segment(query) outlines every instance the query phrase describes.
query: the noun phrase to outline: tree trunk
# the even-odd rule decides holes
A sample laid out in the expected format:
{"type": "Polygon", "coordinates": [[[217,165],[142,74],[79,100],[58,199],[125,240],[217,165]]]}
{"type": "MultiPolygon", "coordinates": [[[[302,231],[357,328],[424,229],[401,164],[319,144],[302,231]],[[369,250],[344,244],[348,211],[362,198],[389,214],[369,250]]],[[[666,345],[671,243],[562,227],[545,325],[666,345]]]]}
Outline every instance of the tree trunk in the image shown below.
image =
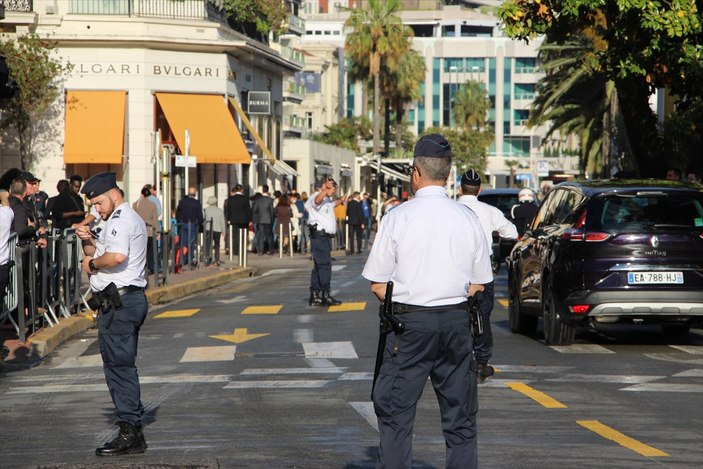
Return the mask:
{"type": "Polygon", "coordinates": [[[396,150],[401,152],[402,148],[402,129],[403,119],[405,112],[405,106],[402,102],[400,98],[397,98],[396,107],[396,127],[395,132],[396,150]]]}
{"type": "Polygon", "coordinates": [[[380,150],[380,122],[379,115],[380,93],[380,74],[376,73],[374,76],[374,82],[373,127],[373,150],[374,156],[379,154],[380,150]]]}
{"type": "Polygon", "coordinates": [[[387,96],[384,100],[384,152],[386,156],[389,156],[390,144],[390,100],[387,96]]]}

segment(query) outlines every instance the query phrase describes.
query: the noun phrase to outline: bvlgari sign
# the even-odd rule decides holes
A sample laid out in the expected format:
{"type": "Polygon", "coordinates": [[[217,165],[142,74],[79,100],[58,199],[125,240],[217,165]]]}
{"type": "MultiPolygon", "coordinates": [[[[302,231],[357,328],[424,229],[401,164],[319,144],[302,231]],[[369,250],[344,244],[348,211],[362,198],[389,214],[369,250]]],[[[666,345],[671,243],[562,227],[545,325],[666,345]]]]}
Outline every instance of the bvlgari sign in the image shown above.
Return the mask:
{"type": "Polygon", "coordinates": [[[80,74],[115,75],[144,75],[174,77],[191,77],[218,78],[226,76],[219,67],[191,65],[159,64],[123,63],[77,63],[74,68],[74,72],[80,74]]]}
{"type": "Polygon", "coordinates": [[[270,92],[266,91],[248,91],[247,110],[248,114],[258,114],[271,115],[271,105],[270,92]]]}

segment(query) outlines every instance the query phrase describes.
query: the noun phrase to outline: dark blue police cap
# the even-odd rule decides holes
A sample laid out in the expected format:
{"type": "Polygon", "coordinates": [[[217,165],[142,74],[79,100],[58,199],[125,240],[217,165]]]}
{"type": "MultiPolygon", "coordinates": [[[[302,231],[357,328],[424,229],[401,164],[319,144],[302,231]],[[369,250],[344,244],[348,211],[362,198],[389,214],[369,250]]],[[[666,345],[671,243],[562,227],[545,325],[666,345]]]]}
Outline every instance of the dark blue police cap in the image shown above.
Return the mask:
{"type": "Polygon", "coordinates": [[[463,174],[461,178],[461,185],[472,186],[481,186],[481,179],[479,173],[473,169],[470,169],[463,174]]]}
{"type": "Polygon", "coordinates": [[[443,135],[439,134],[429,134],[419,139],[414,148],[414,157],[447,157],[451,158],[452,154],[450,145],[443,135]]]}
{"type": "Polygon", "coordinates": [[[116,173],[112,172],[104,172],[95,175],[88,179],[81,189],[81,193],[85,194],[90,199],[103,194],[111,189],[118,187],[116,181],[116,173]]]}

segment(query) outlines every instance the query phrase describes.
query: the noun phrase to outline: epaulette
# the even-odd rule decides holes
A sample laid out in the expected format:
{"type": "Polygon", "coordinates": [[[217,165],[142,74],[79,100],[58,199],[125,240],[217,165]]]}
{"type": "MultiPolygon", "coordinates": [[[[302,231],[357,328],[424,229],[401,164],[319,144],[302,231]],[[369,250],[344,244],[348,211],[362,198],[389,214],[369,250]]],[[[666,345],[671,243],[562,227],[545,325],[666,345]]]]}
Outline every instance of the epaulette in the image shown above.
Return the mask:
{"type": "Polygon", "coordinates": [[[113,213],[112,218],[115,219],[119,218],[121,213],[121,208],[113,213]]]}

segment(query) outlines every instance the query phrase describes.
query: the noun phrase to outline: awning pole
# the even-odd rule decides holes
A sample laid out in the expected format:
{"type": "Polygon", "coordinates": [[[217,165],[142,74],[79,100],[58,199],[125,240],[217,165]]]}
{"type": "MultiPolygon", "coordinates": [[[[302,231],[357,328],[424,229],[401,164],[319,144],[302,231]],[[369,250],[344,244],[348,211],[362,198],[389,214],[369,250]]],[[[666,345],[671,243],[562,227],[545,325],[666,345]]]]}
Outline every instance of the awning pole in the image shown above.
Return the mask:
{"type": "Polygon", "coordinates": [[[190,139],[189,130],[185,128],[185,155],[186,159],[185,174],[185,196],[189,195],[188,194],[189,186],[189,167],[188,162],[190,154],[190,139]]]}

